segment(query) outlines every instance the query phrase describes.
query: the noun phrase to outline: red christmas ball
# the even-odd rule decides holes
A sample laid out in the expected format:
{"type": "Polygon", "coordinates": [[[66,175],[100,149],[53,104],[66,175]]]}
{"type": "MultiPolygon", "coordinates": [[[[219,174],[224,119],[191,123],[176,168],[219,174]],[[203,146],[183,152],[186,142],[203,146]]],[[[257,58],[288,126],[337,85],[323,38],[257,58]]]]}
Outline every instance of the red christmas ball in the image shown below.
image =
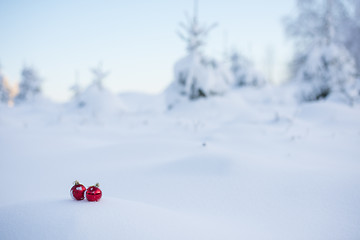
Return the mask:
{"type": "Polygon", "coordinates": [[[75,199],[76,200],[83,200],[85,197],[85,193],[86,189],[84,185],[81,184],[77,181],[75,181],[73,186],[70,191],[71,195],[71,197],[75,199]]]}
{"type": "Polygon", "coordinates": [[[98,201],[100,200],[102,196],[102,192],[99,187],[99,186],[98,182],[95,186],[92,186],[88,187],[87,191],[86,192],[86,197],[88,201],[98,201]]]}

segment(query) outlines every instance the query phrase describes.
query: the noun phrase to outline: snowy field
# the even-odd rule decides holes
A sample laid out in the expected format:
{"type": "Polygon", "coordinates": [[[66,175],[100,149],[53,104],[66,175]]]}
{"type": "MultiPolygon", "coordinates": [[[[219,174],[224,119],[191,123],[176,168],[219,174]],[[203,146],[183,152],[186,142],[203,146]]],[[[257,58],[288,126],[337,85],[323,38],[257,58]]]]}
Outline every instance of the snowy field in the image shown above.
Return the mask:
{"type": "Polygon", "coordinates": [[[0,108],[0,177],[1,187],[0,210],[0,239],[81,239],[178,240],[283,239],[350,240],[360,239],[360,105],[350,107],[342,103],[323,101],[298,105],[279,87],[259,90],[243,89],[233,91],[225,96],[179,104],[169,111],[165,107],[162,96],[149,96],[141,94],[120,94],[119,98],[126,108],[116,113],[104,110],[77,112],[69,105],[59,105],[44,102],[35,105],[0,108]],[[100,181],[103,197],[100,202],[75,201],[70,198],[69,191],[75,179],[88,186],[100,181]]]}

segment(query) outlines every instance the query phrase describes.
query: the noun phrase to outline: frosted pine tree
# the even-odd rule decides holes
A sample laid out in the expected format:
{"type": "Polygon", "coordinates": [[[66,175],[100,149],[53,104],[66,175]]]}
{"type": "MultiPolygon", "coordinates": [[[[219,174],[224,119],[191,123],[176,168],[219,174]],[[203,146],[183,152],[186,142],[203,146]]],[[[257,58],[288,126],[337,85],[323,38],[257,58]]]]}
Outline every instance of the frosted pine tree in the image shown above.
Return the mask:
{"type": "Polygon", "coordinates": [[[74,97],[71,102],[70,106],[77,111],[85,116],[95,120],[106,119],[111,115],[116,115],[124,111],[126,107],[125,106],[118,96],[114,94],[104,87],[103,83],[105,79],[109,74],[109,72],[103,70],[103,69],[100,63],[97,67],[89,69],[93,75],[92,82],[85,89],[80,91],[80,87],[76,84],[73,89],[74,97]]]}
{"type": "Polygon", "coordinates": [[[348,8],[344,8],[346,12],[343,17],[341,28],[341,32],[345,45],[349,51],[352,55],[356,62],[357,70],[360,74],[360,0],[348,0],[349,6],[348,8]]]}
{"type": "Polygon", "coordinates": [[[318,0],[297,0],[296,3],[297,8],[297,12],[295,16],[291,16],[285,19],[285,28],[287,35],[293,39],[295,43],[296,52],[290,65],[292,77],[295,77],[300,68],[304,63],[306,59],[306,55],[309,47],[313,42],[316,37],[316,33],[320,33],[321,17],[319,11],[318,0]]]}
{"type": "Polygon", "coordinates": [[[185,22],[181,22],[179,25],[181,30],[177,32],[179,36],[186,44],[186,49],[189,54],[201,54],[203,46],[206,44],[206,39],[210,31],[216,27],[217,25],[218,24],[214,23],[208,26],[204,24],[200,24],[198,18],[197,0],[194,3],[194,13],[192,17],[191,17],[187,14],[185,14],[186,19],[185,22]]]}
{"type": "Polygon", "coordinates": [[[41,85],[43,80],[40,78],[36,70],[30,67],[24,67],[21,74],[21,81],[19,85],[19,93],[14,100],[18,103],[23,102],[30,101],[34,100],[37,96],[41,95],[42,90],[41,85]]]}
{"type": "Polygon", "coordinates": [[[3,103],[8,104],[10,100],[10,90],[7,85],[6,82],[5,78],[1,70],[1,65],[0,68],[0,103],[3,103]]]}
{"type": "Polygon", "coordinates": [[[236,87],[247,86],[253,86],[257,87],[262,86],[266,84],[266,80],[265,79],[260,73],[255,70],[251,61],[246,58],[235,51],[231,54],[230,58],[231,66],[231,71],[233,75],[234,81],[234,83],[236,87]]]}
{"type": "Polygon", "coordinates": [[[217,24],[208,25],[202,24],[201,25],[198,19],[196,1],[195,3],[194,14],[191,18],[186,14],[186,21],[181,23],[180,24],[180,30],[178,33],[180,37],[186,44],[187,56],[179,60],[174,67],[174,81],[170,86],[167,91],[171,104],[177,97],[179,95],[192,100],[200,98],[224,93],[228,87],[230,80],[229,74],[226,71],[216,60],[205,57],[202,51],[209,33],[217,24]]]}
{"type": "Polygon", "coordinates": [[[93,76],[92,83],[86,88],[82,92],[78,82],[76,75],[76,82],[74,86],[72,86],[70,90],[75,94],[73,100],[78,108],[82,108],[86,107],[90,108],[94,108],[94,106],[99,106],[97,105],[104,100],[102,99],[107,97],[105,96],[110,94],[103,86],[104,79],[108,76],[110,72],[104,70],[101,63],[96,67],[90,69],[93,76]]]}
{"type": "Polygon", "coordinates": [[[75,84],[68,89],[73,93],[72,99],[75,103],[76,107],[81,108],[84,106],[84,102],[80,99],[81,95],[81,88],[80,86],[76,81],[75,84]]]}
{"type": "Polygon", "coordinates": [[[308,101],[318,100],[322,98],[325,98],[332,94],[341,95],[350,103],[352,103],[357,94],[356,89],[356,72],[355,63],[352,57],[348,52],[345,47],[332,43],[328,43],[325,41],[320,41],[315,44],[308,54],[305,62],[299,70],[295,79],[299,81],[301,89],[299,95],[301,100],[308,101]]]}
{"type": "Polygon", "coordinates": [[[297,19],[293,22],[292,29],[294,35],[301,36],[301,47],[297,55],[297,63],[295,80],[299,83],[299,94],[300,100],[307,101],[311,101],[316,100],[330,96],[338,98],[340,96],[348,102],[352,103],[357,94],[355,89],[356,79],[356,71],[355,62],[351,55],[338,39],[336,35],[337,18],[333,11],[335,0],[324,0],[321,5],[316,5],[316,1],[307,0],[305,1],[299,1],[299,14],[297,19]],[[312,18],[310,23],[306,17],[312,18]]]}
{"type": "Polygon", "coordinates": [[[355,9],[353,17],[353,22],[354,28],[353,35],[348,38],[351,39],[352,39],[352,45],[350,46],[351,52],[354,52],[355,59],[357,63],[357,69],[360,76],[360,1],[358,0],[353,0],[353,1],[355,5],[355,9]]]}
{"type": "Polygon", "coordinates": [[[102,67],[102,66],[101,62],[96,68],[92,68],[91,71],[93,74],[93,85],[94,85],[100,90],[104,89],[103,88],[103,80],[108,76],[110,72],[108,71],[104,71],[102,67]]]}
{"type": "Polygon", "coordinates": [[[81,89],[80,85],[76,82],[73,86],[70,87],[70,91],[73,93],[73,97],[75,98],[79,97],[80,93],[81,93],[81,89]]]}

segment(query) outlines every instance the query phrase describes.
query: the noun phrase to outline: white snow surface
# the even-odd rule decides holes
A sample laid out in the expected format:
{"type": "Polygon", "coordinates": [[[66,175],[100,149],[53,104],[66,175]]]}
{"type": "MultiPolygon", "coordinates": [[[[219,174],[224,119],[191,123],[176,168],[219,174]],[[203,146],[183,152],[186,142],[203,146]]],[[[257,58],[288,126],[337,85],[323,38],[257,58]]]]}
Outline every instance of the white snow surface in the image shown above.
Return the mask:
{"type": "Polygon", "coordinates": [[[50,103],[9,108],[0,105],[0,179],[1,183],[0,214],[0,239],[127,239],[131,240],[240,239],[325,239],[360,239],[360,105],[350,106],[332,101],[323,101],[298,105],[293,97],[293,91],[284,87],[247,88],[231,91],[227,95],[190,102],[182,102],[170,111],[166,110],[163,96],[132,94],[120,95],[119,99],[130,109],[120,114],[108,114],[104,111],[95,119],[70,110],[68,106],[50,103]],[[68,197],[73,180],[78,180],[88,187],[99,181],[103,196],[100,202],[76,201],[68,197]]]}
{"type": "Polygon", "coordinates": [[[92,117],[106,116],[110,115],[115,114],[115,115],[121,113],[126,110],[126,107],[119,97],[114,94],[108,90],[104,88],[100,88],[95,84],[93,84],[88,87],[71,101],[69,105],[71,111],[76,110],[81,113],[86,115],[90,115],[92,117]]]}

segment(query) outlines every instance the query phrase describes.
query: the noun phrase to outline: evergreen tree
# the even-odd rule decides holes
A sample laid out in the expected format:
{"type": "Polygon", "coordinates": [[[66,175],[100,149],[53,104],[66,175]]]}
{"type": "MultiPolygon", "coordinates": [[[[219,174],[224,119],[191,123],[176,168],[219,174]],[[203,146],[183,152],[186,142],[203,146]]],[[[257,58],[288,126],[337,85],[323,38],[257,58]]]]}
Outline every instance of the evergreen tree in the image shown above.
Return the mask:
{"type": "Polygon", "coordinates": [[[299,93],[301,100],[310,101],[317,100],[328,97],[331,94],[342,94],[350,104],[357,95],[356,90],[356,72],[355,63],[352,57],[346,49],[346,48],[338,44],[319,40],[319,41],[315,43],[308,53],[305,61],[299,70],[295,79],[299,82],[301,88],[299,93]]]}
{"type": "Polygon", "coordinates": [[[180,23],[180,29],[183,30],[178,32],[179,37],[186,43],[186,48],[189,54],[201,54],[202,47],[205,45],[207,36],[212,29],[216,27],[217,24],[213,23],[212,25],[208,26],[204,24],[200,24],[198,19],[197,12],[197,0],[193,3],[195,4],[194,9],[194,14],[191,18],[187,13],[186,16],[186,21],[180,23]]]}
{"type": "Polygon", "coordinates": [[[75,98],[78,98],[80,96],[81,92],[81,87],[79,83],[79,75],[77,71],[75,71],[75,81],[74,85],[73,85],[68,89],[73,93],[73,97],[75,98]]]}
{"type": "Polygon", "coordinates": [[[347,0],[349,7],[345,8],[346,12],[343,16],[341,27],[341,34],[343,37],[343,41],[348,50],[352,55],[355,60],[358,74],[360,74],[360,0],[347,0]]]}
{"type": "Polygon", "coordinates": [[[43,80],[40,78],[36,70],[30,67],[24,67],[21,74],[21,81],[19,85],[19,93],[14,100],[18,103],[23,102],[30,101],[34,100],[37,96],[41,95],[42,91],[41,85],[43,80]]]}
{"type": "Polygon", "coordinates": [[[80,95],[81,91],[81,88],[79,84],[77,83],[74,84],[74,85],[70,87],[70,91],[73,92],[73,97],[76,98],[80,95]]]}
{"type": "MultiPolygon", "coordinates": [[[[75,94],[73,99],[75,104],[77,108],[84,108],[93,109],[99,107],[106,97],[110,96],[110,93],[104,88],[103,83],[104,79],[109,75],[110,71],[104,71],[101,63],[96,67],[89,69],[93,75],[92,83],[83,90],[82,91],[78,82],[76,75],[76,83],[69,89],[75,94]]],[[[100,106],[103,107],[105,106],[100,106]]]]}
{"type": "Polygon", "coordinates": [[[294,67],[295,73],[295,79],[299,84],[300,88],[299,95],[301,100],[310,101],[328,97],[330,95],[336,95],[340,94],[344,97],[351,103],[356,96],[354,89],[356,85],[356,68],[354,59],[341,42],[341,38],[338,34],[338,29],[341,13],[335,6],[342,6],[340,1],[336,0],[325,0],[320,2],[313,0],[298,0],[299,13],[297,17],[288,24],[288,33],[295,38],[299,47],[295,58],[296,66],[294,67]]]}
{"type": "Polygon", "coordinates": [[[191,18],[186,14],[186,22],[180,23],[181,31],[178,33],[181,39],[185,41],[188,55],[184,58],[179,60],[175,65],[174,70],[174,81],[168,89],[169,95],[180,95],[188,98],[192,100],[213,95],[221,94],[225,91],[230,80],[229,74],[228,74],[223,66],[213,59],[205,57],[202,51],[209,33],[217,24],[213,24],[208,26],[204,24],[200,24],[198,19],[196,1],[195,6],[194,14],[191,18]]]}
{"type": "Polygon", "coordinates": [[[231,54],[230,58],[231,66],[231,71],[233,75],[235,83],[235,86],[263,86],[266,82],[265,78],[254,69],[253,65],[250,60],[249,60],[235,51],[231,54]]]}
{"type": "Polygon", "coordinates": [[[101,62],[97,67],[91,69],[91,71],[93,74],[93,85],[94,85],[100,90],[104,89],[103,88],[103,80],[108,76],[110,72],[108,71],[104,71],[102,67],[102,66],[101,62]]]}
{"type": "Polygon", "coordinates": [[[7,85],[6,82],[5,78],[1,71],[1,65],[0,68],[0,103],[4,103],[7,104],[10,100],[10,90],[7,85]]]}

